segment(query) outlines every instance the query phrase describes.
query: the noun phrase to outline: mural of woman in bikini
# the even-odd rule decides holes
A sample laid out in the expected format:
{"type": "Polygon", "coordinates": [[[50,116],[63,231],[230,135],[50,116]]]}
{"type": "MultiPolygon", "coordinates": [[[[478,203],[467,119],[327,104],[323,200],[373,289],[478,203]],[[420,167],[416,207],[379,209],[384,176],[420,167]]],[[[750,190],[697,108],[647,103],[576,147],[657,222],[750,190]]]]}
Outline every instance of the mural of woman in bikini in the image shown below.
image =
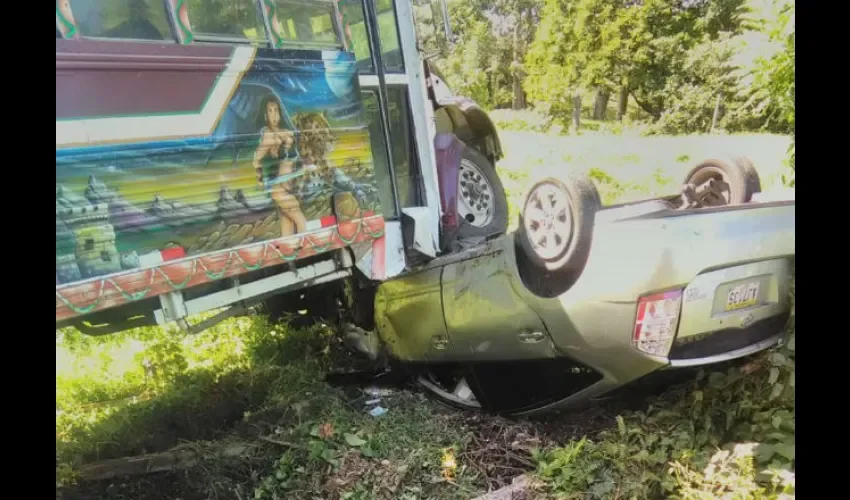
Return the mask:
{"type": "Polygon", "coordinates": [[[283,127],[284,109],[281,103],[273,94],[263,99],[259,110],[257,122],[260,129],[260,140],[254,155],[253,162],[258,181],[262,184],[265,192],[269,194],[279,209],[281,230],[281,236],[286,236],[306,231],[306,219],[301,209],[299,200],[292,194],[293,180],[316,167],[297,168],[299,156],[295,144],[295,133],[283,127]]]}

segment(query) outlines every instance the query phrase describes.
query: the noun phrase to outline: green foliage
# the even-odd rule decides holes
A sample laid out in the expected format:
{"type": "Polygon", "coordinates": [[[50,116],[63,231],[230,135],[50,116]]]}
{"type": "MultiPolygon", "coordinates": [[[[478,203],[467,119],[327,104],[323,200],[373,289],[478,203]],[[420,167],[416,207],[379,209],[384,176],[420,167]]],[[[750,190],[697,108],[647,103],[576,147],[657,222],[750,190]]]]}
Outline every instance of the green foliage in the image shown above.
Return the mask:
{"type": "Polygon", "coordinates": [[[464,26],[456,32],[457,42],[455,49],[446,61],[440,63],[440,68],[444,70],[449,83],[455,92],[469,97],[481,105],[490,108],[494,107],[498,104],[504,104],[494,92],[491,82],[500,77],[498,73],[500,63],[496,38],[491,32],[489,21],[481,15],[481,11],[473,8],[475,4],[452,2],[450,14],[455,21],[454,26],[464,26]]]}
{"type": "MultiPolygon", "coordinates": [[[[404,392],[381,399],[390,412],[377,419],[363,409],[363,397],[353,401],[350,395],[325,383],[323,377],[330,366],[342,364],[333,334],[324,326],[294,330],[283,324],[270,326],[263,318],[241,318],[229,320],[192,337],[174,329],[142,328],[104,337],[88,337],[70,328],[57,333],[57,459],[56,486],[74,484],[76,468],[91,461],[166,450],[185,440],[194,441],[193,449],[200,449],[202,441],[216,437],[233,425],[249,429],[272,426],[271,439],[281,444],[268,444],[264,466],[251,469],[258,459],[241,457],[238,464],[217,464],[214,460],[201,467],[208,498],[236,498],[232,488],[238,487],[245,499],[252,491],[255,498],[314,498],[305,492],[323,492],[322,498],[386,499],[467,499],[478,476],[470,471],[458,471],[452,485],[441,480],[441,454],[444,448],[461,447],[470,439],[459,428],[449,427],[420,393],[404,392]],[[217,475],[223,467],[239,478],[238,486],[217,475]],[[328,478],[327,485],[315,484],[322,477],[328,478]]],[[[131,492],[115,498],[136,498],[131,492]]]]}
{"type": "Polygon", "coordinates": [[[317,371],[324,358],[316,353],[316,345],[328,337],[318,329],[290,332],[283,326],[272,327],[260,319],[239,318],[222,323],[197,335],[189,336],[175,329],[145,327],[102,337],[90,337],[70,328],[57,332],[56,421],[57,460],[71,465],[99,458],[118,456],[135,450],[177,443],[178,437],[203,438],[220,425],[261,401],[269,387],[288,386],[292,388],[304,387],[305,370],[293,371],[275,364],[311,358],[310,367],[317,371]],[[202,398],[202,393],[216,396],[202,398]]]}
{"type": "Polygon", "coordinates": [[[724,371],[700,372],[695,381],[655,401],[645,410],[618,416],[616,429],[604,431],[592,440],[584,437],[561,448],[537,452],[538,474],[553,492],[571,498],[595,499],[620,498],[664,498],[691,500],[716,498],[751,499],[775,499],[793,497],[795,489],[795,337],[793,315],[786,344],[744,363],[736,363],[724,371]]]}
{"type": "Polygon", "coordinates": [[[740,104],[735,98],[740,77],[731,61],[740,46],[740,42],[728,34],[722,34],[715,40],[708,40],[696,45],[686,53],[681,63],[680,71],[668,77],[661,92],[665,95],[664,109],[650,131],[669,135],[682,132],[707,132],[711,130],[716,107],[721,104],[726,113],[716,125],[724,129],[730,117],[738,117],[735,113],[740,104]]]}
{"type": "Polygon", "coordinates": [[[744,93],[748,98],[745,109],[753,115],[763,117],[762,129],[774,132],[793,133],[795,124],[795,28],[794,24],[795,6],[793,2],[782,5],[777,16],[767,25],[766,30],[770,40],[781,44],[781,49],[768,58],[761,57],[756,60],[752,73],[752,86],[744,93]]]}
{"type": "Polygon", "coordinates": [[[752,71],[752,84],[743,94],[748,98],[743,110],[753,116],[764,117],[760,129],[783,133],[791,133],[792,139],[786,160],[787,171],[782,176],[783,185],[795,186],[795,4],[793,0],[778,1],[778,14],[766,24],[765,31],[771,41],[780,44],[781,48],[768,58],[758,58],[752,71]]]}
{"type": "Polygon", "coordinates": [[[782,133],[793,132],[794,56],[793,1],[785,1],[778,15],[755,12],[751,5],[761,6],[753,1],[733,0],[681,2],[677,0],[545,0],[539,27],[527,53],[525,63],[527,78],[522,82],[530,100],[551,119],[563,125],[569,123],[573,108],[573,96],[580,95],[586,107],[590,92],[602,92],[616,97],[623,90],[627,97],[625,118],[651,122],[650,133],[681,133],[708,132],[714,128],[726,131],[765,130],[782,133]],[[772,45],[759,42],[765,38],[774,42],[783,41],[785,48],[770,56],[752,56],[772,45]]]}
{"type": "Polygon", "coordinates": [[[795,136],[792,136],[792,141],[789,147],[787,156],[786,160],[786,164],[787,170],[782,176],[782,181],[784,185],[791,187],[795,187],[795,136]]]}
{"type": "Polygon", "coordinates": [[[404,480],[404,498],[466,498],[463,488],[473,489],[474,474],[461,472],[453,485],[433,481],[441,475],[441,455],[443,448],[463,445],[467,439],[459,429],[442,426],[441,421],[419,394],[397,394],[384,403],[391,407],[387,415],[377,418],[347,402],[336,391],[326,388],[313,393],[308,403],[311,409],[297,425],[277,428],[275,439],[288,445],[274,464],[270,473],[263,476],[254,491],[254,499],[289,498],[312,498],[304,494],[309,491],[321,491],[323,498],[401,499],[401,484],[404,480]],[[315,485],[315,479],[324,475],[329,479],[322,485],[315,485]]]}
{"type": "Polygon", "coordinates": [[[745,0],[725,0],[717,2],[692,2],[685,4],[676,0],[648,0],[641,2],[622,0],[546,0],[541,24],[527,57],[529,76],[525,83],[530,98],[547,109],[555,117],[565,121],[572,108],[572,96],[581,89],[591,88],[613,93],[625,88],[641,111],[659,125],[658,132],[708,130],[717,95],[735,95],[735,77],[730,60],[735,48],[729,41],[741,32],[745,24],[745,0]]]}
{"type": "Polygon", "coordinates": [[[475,0],[471,1],[453,1],[449,3],[449,13],[456,41],[451,54],[444,60],[438,62],[454,91],[473,99],[481,105],[488,108],[518,107],[524,108],[525,97],[520,83],[525,76],[524,59],[527,47],[533,37],[539,18],[539,10],[542,0],[497,0],[493,1],[475,0]],[[514,87],[515,82],[521,95],[517,97],[514,87]]]}
{"type": "MultiPolygon", "coordinates": [[[[588,172],[589,176],[594,182],[600,194],[603,204],[608,205],[615,203],[621,199],[627,194],[640,194],[648,197],[650,189],[645,185],[620,181],[607,172],[597,167],[591,167],[588,172]]],[[[657,183],[662,185],[666,183],[664,179],[659,172],[655,172],[654,176],[657,183]]]]}

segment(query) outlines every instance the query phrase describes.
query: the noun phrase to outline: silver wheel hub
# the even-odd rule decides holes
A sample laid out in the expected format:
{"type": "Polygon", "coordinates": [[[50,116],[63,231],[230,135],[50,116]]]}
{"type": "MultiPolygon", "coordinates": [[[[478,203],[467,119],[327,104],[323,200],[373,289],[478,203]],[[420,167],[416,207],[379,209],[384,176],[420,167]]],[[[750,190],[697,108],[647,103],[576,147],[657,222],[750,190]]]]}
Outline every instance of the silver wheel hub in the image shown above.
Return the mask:
{"type": "Polygon", "coordinates": [[[714,167],[708,167],[703,171],[694,176],[690,183],[694,186],[694,198],[701,206],[724,206],[731,204],[732,194],[731,185],[727,176],[722,170],[714,167]]]}
{"type": "Polygon", "coordinates": [[[720,179],[711,179],[700,185],[695,190],[697,195],[705,206],[718,206],[729,205],[731,198],[731,190],[730,185],[722,178],[720,179]]]}
{"type": "Polygon", "coordinates": [[[524,226],[533,250],[544,260],[552,259],[562,254],[570,243],[573,223],[567,195],[563,190],[552,184],[542,184],[534,189],[530,194],[526,203],[523,219],[524,226]]]}
{"type": "Polygon", "coordinates": [[[485,227],[492,221],[495,211],[495,202],[493,194],[493,189],[486,177],[477,165],[468,160],[462,159],[459,171],[459,182],[458,215],[474,227],[485,227]]]}
{"type": "Polygon", "coordinates": [[[480,408],[481,404],[477,400],[474,395],[465,378],[462,377],[454,380],[450,387],[446,387],[442,384],[438,382],[431,376],[420,376],[419,381],[424,387],[441,398],[450,401],[472,408],[480,408]]]}

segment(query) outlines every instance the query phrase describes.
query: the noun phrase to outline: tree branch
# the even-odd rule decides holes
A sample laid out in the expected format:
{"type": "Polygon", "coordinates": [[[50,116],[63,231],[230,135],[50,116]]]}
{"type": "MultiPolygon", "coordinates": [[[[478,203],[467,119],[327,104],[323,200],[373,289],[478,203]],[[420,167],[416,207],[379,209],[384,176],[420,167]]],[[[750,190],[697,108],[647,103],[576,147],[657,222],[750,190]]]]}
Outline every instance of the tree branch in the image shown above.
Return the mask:
{"type": "Polygon", "coordinates": [[[659,120],[661,115],[660,111],[639,100],[634,91],[630,91],[629,93],[638,105],[639,107],[652,116],[654,120],[659,120]]]}

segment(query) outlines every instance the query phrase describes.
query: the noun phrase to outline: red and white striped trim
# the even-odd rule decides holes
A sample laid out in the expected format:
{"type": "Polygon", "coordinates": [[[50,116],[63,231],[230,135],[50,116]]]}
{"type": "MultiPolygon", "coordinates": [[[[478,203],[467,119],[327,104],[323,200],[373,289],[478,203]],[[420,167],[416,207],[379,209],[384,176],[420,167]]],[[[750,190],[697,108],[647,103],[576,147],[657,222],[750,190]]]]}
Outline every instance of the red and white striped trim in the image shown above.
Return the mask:
{"type": "Polygon", "coordinates": [[[336,217],[332,215],[326,216],[319,219],[310,220],[306,222],[306,231],[313,231],[319,229],[331,227],[337,224],[336,217]]]}
{"type": "MultiPolygon", "coordinates": [[[[306,230],[309,231],[331,227],[337,225],[337,218],[333,215],[328,215],[318,219],[310,220],[306,222],[306,230]]],[[[362,214],[363,218],[371,217],[375,215],[373,211],[367,211],[362,214]]]]}
{"type": "Polygon", "coordinates": [[[139,256],[139,263],[141,268],[153,267],[167,261],[180,259],[186,257],[186,250],[182,247],[173,247],[158,251],[152,252],[139,256]]]}

